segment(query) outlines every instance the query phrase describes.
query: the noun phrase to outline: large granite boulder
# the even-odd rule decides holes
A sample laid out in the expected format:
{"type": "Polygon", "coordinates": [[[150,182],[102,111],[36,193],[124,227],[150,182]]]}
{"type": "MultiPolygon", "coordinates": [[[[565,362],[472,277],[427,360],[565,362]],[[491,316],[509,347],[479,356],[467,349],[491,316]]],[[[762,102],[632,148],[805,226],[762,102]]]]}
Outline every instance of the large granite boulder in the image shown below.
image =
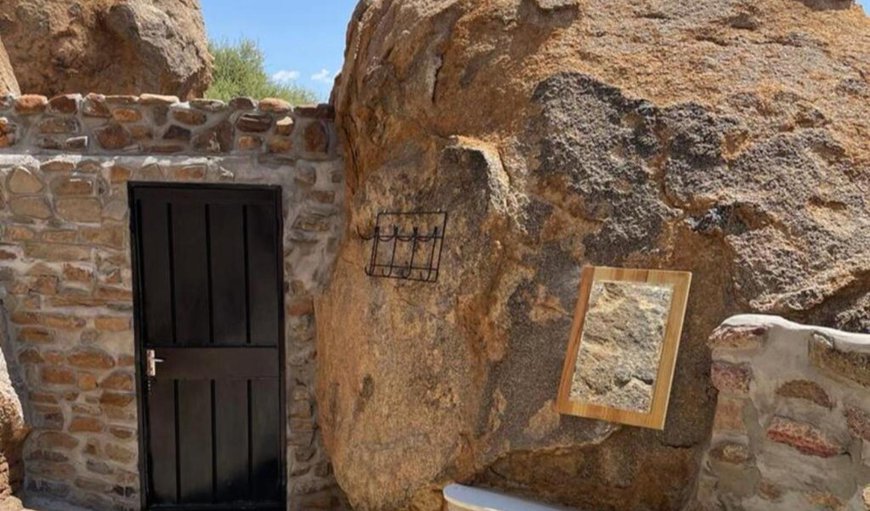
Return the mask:
{"type": "Polygon", "coordinates": [[[737,312],[756,311],[847,330],[870,329],[870,137],[870,21],[856,5],[843,0],[642,0],[634,2],[595,0],[369,0],[360,3],[350,25],[346,63],[334,97],[347,158],[348,226],[330,288],[317,302],[319,417],[338,481],[357,510],[440,509],[439,489],[448,480],[484,484],[588,510],[679,510],[692,493],[704,444],[709,440],[716,391],[709,382],[710,354],[704,342],[723,319],[737,312]],[[586,264],[690,270],[694,276],[666,428],[660,432],[559,415],[553,410],[582,267],[586,264]],[[378,210],[449,210],[441,274],[435,285],[373,278],[364,273],[371,247],[356,234],[370,232],[378,210]]]}
{"type": "Polygon", "coordinates": [[[8,369],[4,351],[8,354],[8,346],[6,337],[7,325],[4,318],[0,316],[0,511],[10,511],[21,509],[21,502],[15,495],[21,488],[24,473],[22,455],[23,445],[29,429],[24,422],[22,407],[17,393],[12,383],[12,379],[8,369]]]}
{"type": "Polygon", "coordinates": [[[0,40],[0,94],[9,93],[16,95],[20,94],[19,86],[4,46],[1,38],[0,40]]]}
{"type": "Polygon", "coordinates": [[[52,96],[56,94],[93,91],[108,94],[134,94],[149,92],[177,95],[183,98],[200,96],[211,82],[211,57],[208,51],[206,34],[198,0],[81,0],[73,2],[66,0],[5,0],[0,14],[0,30],[22,91],[52,96]]]}

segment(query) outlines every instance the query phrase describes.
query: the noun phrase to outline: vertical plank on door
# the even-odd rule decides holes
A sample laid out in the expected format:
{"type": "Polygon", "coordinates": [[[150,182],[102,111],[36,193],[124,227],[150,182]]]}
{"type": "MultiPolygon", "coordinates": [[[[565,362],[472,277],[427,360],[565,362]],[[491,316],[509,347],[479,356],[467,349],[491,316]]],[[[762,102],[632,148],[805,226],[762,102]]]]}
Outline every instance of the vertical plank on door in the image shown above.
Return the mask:
{"type": "Polygon", "coordinates": [[[279,444],[281,436],[279,428],[280,422],[275,419],[275,411],[279,409],[279,387],[278,380],[273,378],[251,380],[251,426],[252,432],[251,447],[253,490],[253,501],[271,501],[280,500],[280,482],[281,478],[280,457],[284,447],[279,444]]]}
{"type": "Polygon", "coordinates": [[[182,380],[177,382],[179,387],[179,419],[178,446],[179,444],[180,503],[208,503],[213,501],[212,414],[211,382],[207,380],[182,380]]]}
{"type": "Polygon", "coordinates": [[[247,380],[235,379],[216,382],[216,401],[218,405],[215,410],[216,454],[216,498],[218,502],[234,502],[244,500],[249,496],[248,429],[248,420],[247,415],[248,405],[247,380]]]}
{"type": "Polygon", "coordinates": [[[200,202],[176,202],[172,208],[172,235],[176,332],[176,344],[189,346],[209,344],[211,332],[209,305],[209,294],[206,219],[206,211],[205,204],[200,202]]]}
{"type": "Polygon", "coordinates": [[[172,380],[155,380],[150,383],[151,390],[148,396],[148,414],[151,419],[149,430],[149,456],[151,460],[151,486],[153,502],[157,504],[168,504],[177,502],[177,489],[176,445],[175,386],[172,380]]]}
{"type": "Polygon", "coordinates": [[[214,345],[246,345],[247,331],[245,265],[244,221],[243,206],[239,204],[214,204],[209,206],[210,216],[211,265],[212,279],[213,327],[214,345]]]}
{"type": "Polygon", "coordinates": [[[139,200],[135,206],[139,209],[136,213],[139,218],[141,257],[148,263],[140,266],[144,303],[142,304],[144,324],[142,330],[147,344],[160,345],[172,344],[174,338],[172,320],[172,299],[170,261],[171,256],[170,245],[169,206],[166,202],[151,200],[139,200]]]}
{"type": "Polygon", "coordinates": [[[278,246],[277,231],[275,221],[276,212],[273,205],[250,205],[246,208],[248,252],[248,268],[251,344],[260,345],[277,346],[279,337],[279,320],[280,316],[278,291],[284,284],[278,282],[277,260],[275,254],[278,246]]]}

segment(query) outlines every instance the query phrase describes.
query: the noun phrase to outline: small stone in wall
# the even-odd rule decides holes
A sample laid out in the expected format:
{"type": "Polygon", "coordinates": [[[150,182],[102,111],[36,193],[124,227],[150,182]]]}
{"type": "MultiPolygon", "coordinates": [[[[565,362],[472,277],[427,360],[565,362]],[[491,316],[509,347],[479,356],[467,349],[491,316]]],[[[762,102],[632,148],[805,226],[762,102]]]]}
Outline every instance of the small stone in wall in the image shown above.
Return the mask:
{"type": "Polygon", "coordinates": [[[71,385],[75,384],[76,380],[74,372],[67,368],[50,366],[42,367],[41,374],[41,381],[46,384],[51,385],[71,385]]]}
{"type": "Polygon", "coordinates": [[[237,144],[239,150],[256,150],[262,148],[262,138],[255,136],[250,136],[247,135],[239,137],[237,144]]]}
{"type": "Polygon", "coordinates": [[[13,213],[23,216],[42,220],[50,218],[52,215],[51,208],[45,199],[41,197],[17,197],[9,200],[9,205],[13,213]]]}
{"type": "Polygon", "coordinates": [[[87,117],[107,118],[111,117],[111,112],[106,104],[105,96],[99,94],[89,93],[82,102],[81,110],[82,114],[87,117]]]}
{"type": "Polygon", "coordinates": [[[291,104],[284,100],[276,98],[264,98],[259,103],[260,111],[281,114],[289,113],[292,109],[291,104]]]}
{"type": "Polygon", "coordinates": [[[63,145],[64,149],[71,150],[81,150],[86,149],[88,145],[89,137],[85,136],[79,136],[77,137],[71,137],[66,140],[63,145]]]}
{"type": "Polygon", "coordinates": [[[229,108],[233,110],[240,111],[248,111],[253,110],[257,108],[257,101],[249,97],[237,97],[229,101],[229,108]]]}
{"type": "Polygon", "coordinates": [[[813,366],[835,377],[848,379],[866,387],[870,387],[870,353],[865,353],[853,351],[842,351],[835,346],[832,341],[820,334],[814,333],[809,343],[809,357],[813,366]]]}
{"type": "Polygon", "coordinates": [[[140,111],[136,109],[126,108],[119,108],[112,110],[112,118],[117,121],[121,123],[132,123],[140,121],[142,119],[142,115],[140,111]]]}
{"type": "Polygon", "coordinates": [[[68,114],[77,114],[79,101],[81,100],[81,96],[77,94],[66,94],[53,97],[48,104],[48,110],[51,112],[70,115],[68,114]]]}
{"type": "Polygon", "coordinates": [[[726,442],[718,445],[713,448],[710,453],[711,457],[722,462],[732,464],[744,464],[752,460],[753,456],[749,448],[745,445],[732,442],[726,442]]]}
{"type": "Polygon", "coordinates": [[[79,122],[74,118],[51,117],[43,120],[38,127],[40,133],[45,134],[71,134],[78,133],[79,129],[79,122]]]}
{"type": "Polygon", "coordinates": [[[32,115],[42,113],[46,108],[48,104],[48,100],[45,96],[39,95],[22,95],[15,101],[15,110],[18,115],[32,115]]]}
{"type": "Polygon", "coordinates": [[[79,368],[94,369],[109,369],[115,366],[113,358],[106,353],[96,350],[80,350],[68,356],[68,361],[71,366],[79,368]]]}
{"type": "Polygon", "coordinates": [[[206,167],[202,165],[186,165],[188,166],[177,167],[172,169],[173,179],[181,181],[200,181],[204,179],[206,174],[206,167]]]}
{"type": "Polygon", "coordinates": [[[275,134],[283,136],[288,136],[292,135],[295,125],[294,119],[290,116],[286,116],[276,122],[275,134]]]}
{"type": "Polygon", "coordinates": [[[91,179],[87,179],[75,177],[59,177],[52,181],[51,185],[53,193],[56,195],[92,195],[94,191],[94,184],[91,179]]]}
{"type": "Polygon", "coordinates": [[[161,105],[168,106],[179,102],[179,98],[177,96],[169,95],[162,95],[145,93],[139,96],[139,103],[148,106],[161,105]]]}
{"type": "Polygon", "coordinates": [[[8,191],[14,194],[34,194],[40,192],[44,186],[41,180],[25,167],[16,167],[9,175],[7,179],[7,187],[8,191]]]}
{"type": "Polygon", "coordinates": [[[118,150],[123,149],[131,145],[133,140],[130,134],[120,124],[114,123],[106,126],[95,131],[99,144],[106,150],[118,150]]]}
{"type": "Polygon", "coordinates": [[[711,378],[714,386],[722,393],[731,394],[744,395],[748,393],[752,376],[752,370],[750,366],[746,364],[733,364],[720,361],[716,361],[712,364],[711,373],[711,378]]]}
{"type": "Polygon", "coordinates": [[[64,173],[73,171],[75,168],[75,164],[67,160],[61,159],[56,159],[43,163],[40,168],[43,173],[62,172],[64,173]]]}
{"type": "Polygon", "coordinates": [[[183,124],[191,126],[196,126],[204,124],[207,120],[207,116],[203,113],[199,111],[187,109],[177,109],[172,111],[172,117],[183,124]]]}
{"type": "Polygon", "coordinates": [[[849,430],[852,435],[868,442],[870,442],[870,414],[858,408],[852,407],[851,406],[846,408],[845,414],[849,430]]]}
{"type": "Polygon", "coordinates": [[[227,109],[227,104],[221,100],[197,98],[190,100],[189,105],[193,108],[207,112],[214,113],[221,112],[227,109]]]}
{"type": "Polygon", "coordinates": [[[811,424],[796,421],[782,417],[774,417],[767,431],[767,437],[772,441],[790,446],[804,454],[826,458],[845,453],[845,447],[840,443],[815,426],[811,424]]]}
{"type": "Polygon", "coordinates": [[[5,117],[0,117],[0,148],[6,148],[14,145],[16,140],[15,135],[18,126],[5,117]]]}
{"type": "Polygon", "coordinates": [[[806,380],[792,380],[781,385],[776,391],[777,395],[783,397],[801,399],[812,402],[818,405],[829,409],[833,408],[834,404],[826,391],[818,384],[814,382],[806,380]]]}
{"type": "Polygon", "coordinates": [[[68,430],[71,433],[99,433],[103,431],[104,425],[100,419],[94,417],[76,416],[71,421],[68,430]]]}
{"type": "Polygon", "coordinates": [[[293,143],[291,137],[273,136],[268,140],[268,151],[271,153],[286,153],[291,151],[293,147],[293,143]]]}
{"type": "Polygon", "coordinates": [[[240,116],[236,123],[236,128],[241,131],[248,132],[259,133],[268,131],[272,125],[272,119],[269,115],[257,113],[251,113],[240,116]]]}
{"type": "Polygon", "coordinates": [[[101,221],[101,206],[100,201],[95,198],[75,197],[58,198],[55,202],[59,216],[66,220],[71,222],[88,223],[97,223],[101,221]]]}
{"type": "Polygon", "coordinates": [[[162,138],[165,140],[186,141],[190,140],[191,136],[191,130],[175,125],[171,125],[164,134],[162,138]]]}

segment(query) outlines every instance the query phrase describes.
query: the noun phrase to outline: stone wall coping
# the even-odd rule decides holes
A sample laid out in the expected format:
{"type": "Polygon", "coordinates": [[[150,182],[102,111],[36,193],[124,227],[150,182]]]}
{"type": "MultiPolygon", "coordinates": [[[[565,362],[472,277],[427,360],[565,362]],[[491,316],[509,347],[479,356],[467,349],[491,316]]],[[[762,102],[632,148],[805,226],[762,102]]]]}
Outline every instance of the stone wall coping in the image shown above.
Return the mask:
{"type": "Polygon", "coordinates": [[[870,334],[852,333],[826,327],[806,325],[790,321],[779,316],[768,315],[744,314],[730,317],[722,323],[722,327],[757,327],[772,326],[794,331],[803,331],[820,333],[829,339],[837,350],[851,352],[870,353],[870,334]]]}
{"type": "Polygon", "coordinates": [[[221,155],[232,154],[287,160],[304,159],[327,160],[341,156],[334,128],[334,108],[328,104],[295,105],[278,98],[255,99],[241,96],[228,101],[209,99],[195,99],[180,101],[178,97],[152,94],[126,95],[77,94],[54,96],[0,94],[0,151],[7,153],[34,152],[48,154],[145,154],[158,155],[181,154],[221,155]]]}

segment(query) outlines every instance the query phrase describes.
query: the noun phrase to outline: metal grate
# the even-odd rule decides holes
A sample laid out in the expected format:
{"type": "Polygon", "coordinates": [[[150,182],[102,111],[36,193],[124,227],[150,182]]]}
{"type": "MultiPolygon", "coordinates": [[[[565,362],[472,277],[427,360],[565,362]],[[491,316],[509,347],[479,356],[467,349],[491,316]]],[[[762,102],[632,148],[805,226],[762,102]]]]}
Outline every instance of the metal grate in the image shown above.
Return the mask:
{"type": "Polygon", "coordinates": [[[447,212],[441,211],[425,212],[382,212],[378,214],[374,230],[370,235],[359,234],[363,240],[372,242],[370,261],[364,270],[369,277],[399,279],[434,283],[438,279],[447,221],[447,212]]]}

